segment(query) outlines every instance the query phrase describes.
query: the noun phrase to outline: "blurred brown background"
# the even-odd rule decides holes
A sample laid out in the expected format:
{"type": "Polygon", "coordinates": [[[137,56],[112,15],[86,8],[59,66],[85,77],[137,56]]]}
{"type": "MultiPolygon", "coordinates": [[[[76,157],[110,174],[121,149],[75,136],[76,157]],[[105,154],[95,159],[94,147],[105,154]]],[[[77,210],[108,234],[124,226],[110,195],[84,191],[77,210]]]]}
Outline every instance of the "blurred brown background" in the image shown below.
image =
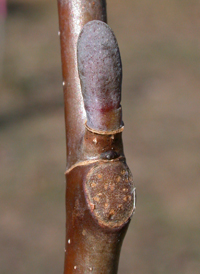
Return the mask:
{"type": "MultiPolygon", "coordinates": [[[[123,118],[125,123],[124,146],[128,163],[134,176],[138,194],[137,209],[123,245],[118,274],[158,274],[176,273],[187,274],[200,273],[200,146],[200,1],[196,0],[139,0],[107,0],[108,23],[115,32],[120,47],[123,65],[123,118]]],[[[65,164],[65,141],[61,68],[58,30],[57,1],[23,1],[9,1],[8,12],[5,24],[4,59],[1,64],[0,101],[0,274],[42,274],[46,273],[55,274],[63,272],[65,227],[65,208],[64,204],[65,180],[64,176],[65,164]]],[[[1,55],[3,51],[3,34],[1,40],[1,55]]]]}

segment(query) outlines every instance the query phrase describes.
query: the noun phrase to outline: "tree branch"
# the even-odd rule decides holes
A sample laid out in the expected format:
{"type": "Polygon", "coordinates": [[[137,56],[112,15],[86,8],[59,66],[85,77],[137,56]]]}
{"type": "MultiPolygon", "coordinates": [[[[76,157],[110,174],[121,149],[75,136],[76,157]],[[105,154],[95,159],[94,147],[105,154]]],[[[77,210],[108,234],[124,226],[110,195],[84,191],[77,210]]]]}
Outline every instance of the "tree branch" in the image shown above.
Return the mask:
{"type": "Polygon", "coordinates": [[[106,21],[105,1],[66,1],[58,0],[60,24],[61,48],[65,105],[66,136],[67,141],[66,200],[66,245],[64,274],[78,273],[111,274],[117,274],[120,249],[132,215],[135,209],[135,189],[132,176],[126,162],[123,150],[122,137],[123,126],[121,104],[121,87],[122,71],[120,54],[115,36],[107,24],[101,21],[106,21]]]}

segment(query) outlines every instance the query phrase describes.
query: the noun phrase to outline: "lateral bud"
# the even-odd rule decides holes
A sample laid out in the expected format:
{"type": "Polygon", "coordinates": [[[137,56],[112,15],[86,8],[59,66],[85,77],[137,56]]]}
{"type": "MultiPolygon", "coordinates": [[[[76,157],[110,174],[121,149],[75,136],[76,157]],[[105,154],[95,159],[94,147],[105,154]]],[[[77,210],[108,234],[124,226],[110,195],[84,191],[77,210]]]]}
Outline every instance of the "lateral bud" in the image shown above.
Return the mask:
{"type": "Polygon", "coordinates": [[[101,21],[93,20],[84,25],[78,39],[77,46],[78,68],[82,91],[87,118],[87,126],[92,129],[99,131],[113,131],[123,127],[122,116],[122,112],[120,103],[121,99],[122,66],[117,41],[113,32],[107,24],[101,21]]]}

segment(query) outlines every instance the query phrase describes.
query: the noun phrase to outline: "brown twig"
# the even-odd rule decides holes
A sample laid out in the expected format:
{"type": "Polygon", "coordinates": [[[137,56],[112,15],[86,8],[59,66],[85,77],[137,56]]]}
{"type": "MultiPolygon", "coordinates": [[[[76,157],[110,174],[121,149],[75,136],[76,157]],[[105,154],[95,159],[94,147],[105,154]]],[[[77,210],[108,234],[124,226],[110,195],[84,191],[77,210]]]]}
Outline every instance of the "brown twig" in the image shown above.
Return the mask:
{"type": "Polygon", "coordinates": [[[121,61],[117,42],[111,29],[102,21],[106,21],[105,1],[74,0],[58,0],[61,46],[65,108],[65,113],[67,148],[67,166],[66,177],[67,181],[66,194],[66,245],[64,274],[78,273],[113,274],[117,273],[119,257],[122,242],[135,207],[135,190],[131,173],[126,163],[123,151],[122,139],[123,123],[121,117],[121,80],[122,76],[121,61]]]}

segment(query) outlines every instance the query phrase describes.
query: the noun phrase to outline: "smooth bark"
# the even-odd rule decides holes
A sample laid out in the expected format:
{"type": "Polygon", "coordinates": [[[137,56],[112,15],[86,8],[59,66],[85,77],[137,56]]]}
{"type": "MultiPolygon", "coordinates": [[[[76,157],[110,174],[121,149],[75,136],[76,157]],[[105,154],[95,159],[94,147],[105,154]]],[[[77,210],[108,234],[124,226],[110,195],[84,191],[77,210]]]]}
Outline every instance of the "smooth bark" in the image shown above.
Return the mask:
{"type": "Polygon", "coordinates": [[[65,108],[66,143],[67,147],[66,194],[66,237],[64,274],[78,273],[83,274],[89,273],[102,274],[117,274],[121,246],[132,215],[135,209],[135,189],[131,173],[127,165],[123,151],[122,136],[123,126],[120,103],[121,97],[121,60],[116,40],[113,33],[108,26],[100,21],[106,22],[106,6],[105,1],[73,0],[58,0],[59,22],[59,30],[61,45],[61,51],[65,108]],[[106,35],[95,36],[99,29],[106,35]],[[91,40],[95,43],[89,50],[91,40]],[[88,68],[87,64],[90,62],[90,56],[92,66],[88,68]],[[92,52],[96,47],[97,51],[92,52]]]}

